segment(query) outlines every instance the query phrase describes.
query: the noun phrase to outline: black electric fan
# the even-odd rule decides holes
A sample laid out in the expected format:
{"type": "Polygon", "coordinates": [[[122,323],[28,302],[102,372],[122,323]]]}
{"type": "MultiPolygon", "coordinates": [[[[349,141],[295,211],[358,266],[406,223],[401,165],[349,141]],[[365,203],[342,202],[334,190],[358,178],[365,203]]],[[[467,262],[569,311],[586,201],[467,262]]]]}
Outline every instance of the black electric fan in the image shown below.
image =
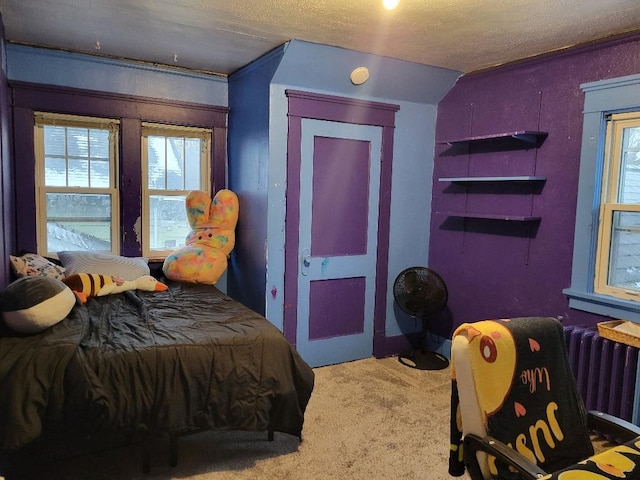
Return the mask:
{"type": "MultiPolygon", "coordinates": [[[[423,337],[427,334],[429,320],[443,310],[448,300],[448,293],[446,285],[442,278],[434,271],[425,267],[411,267],[402,271],[397,277],[394,283],[393,291],[395,302],[402,311],[411,316],[422,321],[422,331],[423,337]]],[[[423,339],[423,348],[410,350],[399,355],[399,361],[406,366],[422,370],[438,370],[446,368],[449,363],[448,359],[439,353],[425,350],[424,345],[426,338],[423,339]]]]}

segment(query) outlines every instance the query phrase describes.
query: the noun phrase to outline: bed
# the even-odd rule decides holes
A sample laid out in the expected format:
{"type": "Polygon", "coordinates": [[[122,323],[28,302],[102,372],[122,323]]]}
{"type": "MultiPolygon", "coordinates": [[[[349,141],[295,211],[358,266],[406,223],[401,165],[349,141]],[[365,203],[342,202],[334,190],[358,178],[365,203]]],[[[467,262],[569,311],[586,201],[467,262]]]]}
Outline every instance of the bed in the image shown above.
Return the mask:
{"type": "Polygon", "coordinates": [[[23,336],[3,334],[0,338],[0,451],[18,450],[48,432],[66,432],[87,435],[118,431],[179,433],[202,429],[246,430],[285,433],[301,437],[305,410],[313,389],[314,373],[277,328],[262,316],[228,297],[214,286],[162,280],[170,288],[163,292],[130,291],[101,297],[91,297],[84,305],[76,304],[64,320],[38,334],[23,336]]]}

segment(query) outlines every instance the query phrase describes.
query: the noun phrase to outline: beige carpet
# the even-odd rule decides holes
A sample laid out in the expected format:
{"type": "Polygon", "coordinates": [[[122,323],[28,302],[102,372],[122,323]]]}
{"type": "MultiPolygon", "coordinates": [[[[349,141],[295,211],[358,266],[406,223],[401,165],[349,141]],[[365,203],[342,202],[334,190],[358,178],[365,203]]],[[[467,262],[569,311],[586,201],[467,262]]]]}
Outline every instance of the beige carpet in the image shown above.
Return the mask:
{"type": "Polygon", "coordinates": [[[37,462],[24,468],[25,474],[15,478],[78,479],[192,479],[215,480],[240,479],[361,480],[413,479],[436,480],[453,478],[447,475],[450,386],[449,369],[437,371],[422,371],[403,366],[396,358],[372,359],[358,361],[315,369],[316,385],[306,413],[302,444],[296,437],[276,433],[274,442],[267,442],[265,433],[245,432],[205,432],[182,437],[179,442],[179,461],[175,468],[168,467],[168,441],[161,438],[153,442],[151,473],[142,474],[140,444],[115,448],[99,454],[86,454],[55,461],[37,462]]]}

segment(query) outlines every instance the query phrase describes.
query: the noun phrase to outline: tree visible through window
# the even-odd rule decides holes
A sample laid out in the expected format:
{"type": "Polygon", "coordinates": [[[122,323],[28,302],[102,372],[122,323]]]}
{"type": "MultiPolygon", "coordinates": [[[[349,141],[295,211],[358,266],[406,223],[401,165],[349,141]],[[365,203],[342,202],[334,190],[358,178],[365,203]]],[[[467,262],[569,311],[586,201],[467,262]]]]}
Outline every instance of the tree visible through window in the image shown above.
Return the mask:
{"type": "Polygon", "coordinates": [[[594,292],[630,300],[640,300],[640,112],[611,115],[607,123],[607,130],[600,211],[595,282],[594,292]]]}

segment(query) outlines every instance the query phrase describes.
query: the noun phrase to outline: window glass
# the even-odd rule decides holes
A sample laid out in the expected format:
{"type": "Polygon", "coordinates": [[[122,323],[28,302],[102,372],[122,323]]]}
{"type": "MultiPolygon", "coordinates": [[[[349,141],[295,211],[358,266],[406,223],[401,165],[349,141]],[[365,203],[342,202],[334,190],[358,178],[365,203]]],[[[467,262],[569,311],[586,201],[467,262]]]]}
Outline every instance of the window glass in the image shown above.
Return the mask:
{"type": "Polygon", "coordinates": [[[47,252],[75,250],[90,250],[111,251],[112,244],[111,239],[113,235],[111,216],[112,208],[111,195],[62,193],[46,193],[47,252]]]}
{"type": "Polygon", "coordinates": [[[165,256],[176,248],[183,246],[190,229],[186,215],[185,200],[190,190],[208,191],[209,164],[211,131],[206,129],[148,124],[143,124],[143,173],[146,177],[143,199],[144,222],[143,255],[151,257],[165,256]]]}
{"type": "Polygon", "coordinates": [[[49,114],[36,114],[35,140],[37,169],[36,174],[37,196],[38,249],[39,253],[54,255],[58,250],[94,250],[118,253],[118,200],[116,176],[117,158],[117,121],[84,117],[49,114]]]}
{"type": "Polygon", "coordinates": [[[614,213],[609,262],[608,284],[614,287],[635,290],[640,292],[640,213],[636,212],[621,212],[619,211],[614,213]]]}
{"type": "Polygon", "coordinates": [[[640,127],[632,127],[628,128],[624,128],[623,132],[621,150],[622,161],[621,162],[618,198],[618,203],[640,203],[640,127]]]}

